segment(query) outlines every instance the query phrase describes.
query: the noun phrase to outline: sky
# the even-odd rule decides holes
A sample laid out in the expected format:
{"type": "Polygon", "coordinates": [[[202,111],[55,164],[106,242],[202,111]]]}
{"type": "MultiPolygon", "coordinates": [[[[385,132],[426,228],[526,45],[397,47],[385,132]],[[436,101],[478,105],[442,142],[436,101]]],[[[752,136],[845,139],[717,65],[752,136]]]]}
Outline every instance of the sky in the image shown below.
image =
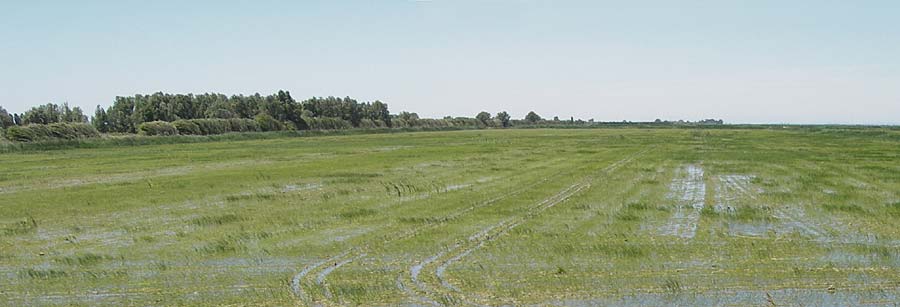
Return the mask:
{"type": "Polygon", "coordinates": [[[0,5],[0,106],[18,114],[37,104],[68,102],[92,114],[97,105],[109,106],[115,97],[157,92],[182,93],[268,94],[284,88],[299,100],[314,96],[350,96],[362,101],[382,100],[395,112],[409,110],[425,117],[472,116],[481,111],[507,111],[516,119],[532,110],[545,117],[594,119],[600,121],[637,121],[720,118],[730,123],[779,123],[900,124],[900,1],[862,1],[801,0],[783,1],[638,1],[412,1],[408,0],[350,1],[82,1],[3,1],[0,5]]]}

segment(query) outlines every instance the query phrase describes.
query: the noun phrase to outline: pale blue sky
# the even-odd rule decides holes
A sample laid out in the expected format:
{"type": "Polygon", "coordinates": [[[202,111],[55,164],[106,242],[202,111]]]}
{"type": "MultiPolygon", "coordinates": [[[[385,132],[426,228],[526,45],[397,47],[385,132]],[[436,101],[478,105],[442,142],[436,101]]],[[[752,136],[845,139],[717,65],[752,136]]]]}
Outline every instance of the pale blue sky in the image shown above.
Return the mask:
{"type": "Polygon", "coordinates": [[[473,115],[479,111],[507,110],[518,119],[531,109],[542,115],[602,120],[702,119],[712,117],[740,123],[900,123],[900,1],[440,1],[16,1],[0,2],[0,104],[11,112],[21,112],[32,105],[67,101],[92,113],[97,104],[108,105],[115,96],[159,91],[174,92],[270,93],[284,88],[296,98],[333,95],[386,101],[394,112],[407,109],[428,117],[473,115]]]}

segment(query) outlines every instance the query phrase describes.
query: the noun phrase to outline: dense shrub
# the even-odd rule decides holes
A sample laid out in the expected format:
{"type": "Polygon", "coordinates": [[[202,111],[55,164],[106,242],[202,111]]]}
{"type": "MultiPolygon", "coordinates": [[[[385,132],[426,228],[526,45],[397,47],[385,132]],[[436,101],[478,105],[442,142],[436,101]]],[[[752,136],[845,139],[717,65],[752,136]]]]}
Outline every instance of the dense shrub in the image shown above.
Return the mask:
{"type": "Polygon", "coordinates": [[[374,120],[363,118],[365,119],[361,119],[358,127],[361,128],[383,128],[387,127],[387,125],[384,121],[378,120],[374,120]]]}
{"type": "Polygon", "coordinates": [[[333,130],[350,129],[354,127],[351,122],[340,118],[330,117],[314,117],[312,118],[305,118],[303,119],[311,130],[333,130]]]}
{"type": "Polygon", "coordinates": [[[259,129],[262,131],[279,131],[284,129],[284,125],[280,122],[276,120],[271,116],[267,114],[260,114],[255,116],[255,120],[259,129]]]}
{"type": "Polygon", "coordinates": [[[230,125],[230,132],[255,132],[260,131],[258,123],[256,121],[249,119],[244,119],[232,118],[227,120],[230,125]]]}
{"type": "Polygon", "coordinates": [[[200,128],[197,124],[190,120],[177,120],[173,122],[173,123],[177,129],[179,134],[184,135],[202,135],[200,128]]]}
{"type": "Polygon", "coordinates": [[[39,124],[33,124],[25,126],[14,126],[7,129],[6,136],[9,140],[24,142],[29,142],[42,140],[59,139],[76,139],[96,137],[100,136],[99,132],[90,124],[82,123],[54,123],[49,125],[39,124]]]}
{"type": "Polygon", "coordinates": [[[199,127],[202,135],[207,135],[222,134],[230,131],[230,125],[227,120],[217,119],[192,119],[191,121],[197,124],[199,127]]]}
{"type": "Polygon", "coordinates": [[[200,119],[178,120],[173,123],[179,134],[186,135],[211,135],[222,134],[232,132],[254,132],[261,131],[259,125],[255,120],[248,119],[229,118],[231,119],[200,119]]]}
{"type": "Polygon", "coordinates": [[[179,132],[175,125],[171,123],[163,121],[153,121],[151,122],[146,122],[139,125],[138,130],[139,134],[143,135],[154,136],[160,136],[177,135],[179,132]]]}
{"type": "Polygon", "coordinates": [[[453,126],[449,120],[440,119],[420,118],[411,124],[415,127],[433,128],[448,127],[453,126]]]}

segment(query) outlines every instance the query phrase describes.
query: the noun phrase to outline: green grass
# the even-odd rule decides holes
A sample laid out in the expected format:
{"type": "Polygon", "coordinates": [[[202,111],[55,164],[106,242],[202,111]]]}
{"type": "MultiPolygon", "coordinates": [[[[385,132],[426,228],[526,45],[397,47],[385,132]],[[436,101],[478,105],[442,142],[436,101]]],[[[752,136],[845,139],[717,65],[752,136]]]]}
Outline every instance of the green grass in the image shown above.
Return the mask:
{"type": "Polygon", "coordinates": [[[900,155],[900,131],[892,128],[838,127],[769,127],[765,129],[622,129],[526,129],[297,136],[276,134],[189,139],[100,140],[78,144],[30,145],[0,155],[0,305],[174,305],[189,306],[392,305],[437,303],[451,305],[735,305],[883,305],[900,299],[900,155]]]}

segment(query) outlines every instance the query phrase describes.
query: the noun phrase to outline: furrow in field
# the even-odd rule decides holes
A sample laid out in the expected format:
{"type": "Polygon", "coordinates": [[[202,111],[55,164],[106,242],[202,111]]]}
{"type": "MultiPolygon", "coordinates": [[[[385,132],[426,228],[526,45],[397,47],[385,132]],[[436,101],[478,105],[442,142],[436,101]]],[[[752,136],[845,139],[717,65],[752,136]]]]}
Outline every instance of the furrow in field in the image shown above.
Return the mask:
{"type": "MultiPolygon", "coordinates": [[[[388,239],[383,241],[383,244],[414,237],[426,230],[436,228],[446,223],[457,219],[477,209],[490,206],[502,200],[519,194],[535,186],[548,181],[555,176],[548,176],[512,191],[477,204],[462,209],[447,215],[442,218],[443,222],[423,225],[404,230],[399,230],[388,236],[388,239]]],[[[328,275],[335,271],[333,269],[321,275],[322,281],[318,284],[323,284],[328,275]]],[[[324,295],[330,299],[333,297],[326,291],[330,291],[325,284],[322,289],[327,293],[324,295]]],[[[398,288],[405,291],[405,285],[398,281],[398,288]]],[[[414,283],[421,288],[422,284],[415,278],[414,283]]],[[[418,272],[422,267],[418,267],[414,266],[412,269],[418,272]]],[[[348,254],[343,257],[352,257],[352,254],[348,254]]]]}
{"type": "MultiPolygon", "coordinates": [[[[469,237],[468,241],[458,244],[447,250],[441,252],[419,263],[410,270],[410,277],[420,288],[420,292],[425,293],[425,298],[416,293],[412,293],[414,299],[421,301],[435,301],[440,298],[441,293],[454,293],[464,294],[444,277],[444,273],[448,267],[464,258],[487,243],[496,240],[504,234],[525,222],[538,216],[543,212],[570,198],[585,189],[590,187],[595,175],[589,174],[577,182],[567,187],[530,208],[523,214],[508,218],[488,227],[469,237]],[[433,274],[437,280],[437,285],[431,286],[419,281],[419,276],[423,270],[433,267],[433,274]]],[[[649,150],[647,149],[630,155],[600,170],[600,174],[607,174],[628,163],[639,155],[649,150]]],[[[470,305],[483,306],[464,297],[463,302],[470,305]]]]}
{"type": "Polygon", "coordinates": [[[292,278],[291,283],[291,287],[294,294],[299,298],[305,300],[309,299],[308,295],[304,291],[301,285],[302,279],[318,268],[324,266],[328,263],[334,262],[341,258],[346,256],[351,251],[346,251],[338,255],[315,263],[307,266],[292,278]]]}
{"type": "MultiPolygon", "coordinates": [[[[413,237],[426,230],[438,227],[450,221],[455,220],[477,209],[489,206],[509,197],[519,194],[535,186],[550,180],[553,176],[547,176],[499,196],[490,199],[480,203],[467,207],[444,216],[441,222],[422,225],[408,229],[402,229],[387,235],[387,239],[382,241],[382,245],[392,242],[413,237]]],[[[317,266],[305,269],[293,279],[298,281],[292,284],[295,294],[302,298],[301,282],[304,277],[310,275],[310,272],[324,268],[314,283],[322,288],[324,297],[328,300],[336,299],[327,286],[327,277],[337,269],[343,265],[364,257],[367,247],[356,246],[349,249],[337,256],[328,259],[327,261],[319,262],[317,266]],[[326,263],[335,263],[334,267],[326,267],[326,263]]],[[[426,193],[427,197],[411,197],[410,200],[419,200],[426,199],[432,195],[431,193],[426,193]]],[[[466,184],[464,185],[458,185],[453,187],[467,187],[473,184],[466,184]]],[[[477,179],[477,183],[484,183],[485,179],[477,179]]],[[[448,192],[461,188],[456,188],[452,189],[448,188],[448,192]]],[[[402,289],[404,285],[398,283],[398,287],[402,289]]]]}
{"type": "Polygon", "coordinates": [[[319,273],[317,277],[316,282],[323,290],[324,294],[328,299],[332,299],[334,296],[327,286],[326,282],[326,278],[328,274],[342,266],[366,256],[366,253],[362,253],[357,255],[356,255],[351,258],[342,260],[339,262],[335,262],[333,265],[326,268],[319,273]]]}

